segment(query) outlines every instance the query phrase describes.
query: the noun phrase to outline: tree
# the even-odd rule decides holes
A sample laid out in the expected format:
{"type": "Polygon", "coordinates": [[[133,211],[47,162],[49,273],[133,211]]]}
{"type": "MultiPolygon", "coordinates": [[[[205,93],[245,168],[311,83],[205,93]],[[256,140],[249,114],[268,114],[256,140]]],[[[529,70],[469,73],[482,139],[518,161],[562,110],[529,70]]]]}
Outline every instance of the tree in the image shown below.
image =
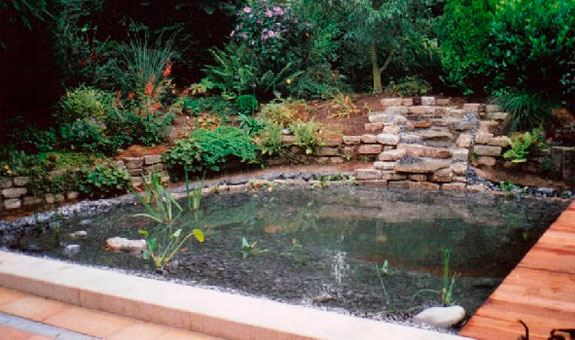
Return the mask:
{"type": "Polygon", "coordinates": [[[397,53],[413,34],[417,34],[420,30],[420,21],[416,19],[418,15],[427,16],[425,9],[428,1],[408,0],[340,0],[340,4],[348,14],[347,19],[347,32],[344,38],[353,42],[369,56],[371,66],[373,83],[373,93],[379,93],[383,92],[382,81],[382,75],[387,69],[397,53]]]}

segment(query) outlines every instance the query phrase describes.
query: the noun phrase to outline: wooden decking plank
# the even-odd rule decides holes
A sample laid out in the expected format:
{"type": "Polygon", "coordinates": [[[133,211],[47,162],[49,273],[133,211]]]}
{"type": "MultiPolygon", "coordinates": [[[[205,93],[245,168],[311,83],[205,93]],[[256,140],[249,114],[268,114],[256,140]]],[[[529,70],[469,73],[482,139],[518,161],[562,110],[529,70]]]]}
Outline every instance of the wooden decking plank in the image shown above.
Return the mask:
{"type": "Polygon", "coordinates": [[[553,328],[575,328],[575,200],[551,226],[535,245],[469,321],[459,334],[464,336],[482,339],[515,339],[524,334],[523,327],[516,320],[521,319],[527,324],[530,330],[530,340],[548,339],[550,332],[553,328]]]}

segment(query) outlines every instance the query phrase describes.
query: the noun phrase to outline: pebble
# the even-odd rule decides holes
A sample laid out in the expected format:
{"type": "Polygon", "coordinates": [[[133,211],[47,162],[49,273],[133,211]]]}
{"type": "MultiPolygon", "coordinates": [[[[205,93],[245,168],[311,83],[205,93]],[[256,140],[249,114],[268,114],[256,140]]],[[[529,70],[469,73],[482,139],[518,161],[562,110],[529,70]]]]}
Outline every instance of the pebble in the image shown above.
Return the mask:
{"type": "Polygon", "coordinates": [[[81,246],[77,244],[69,244],[71,245],[67,245],[63,250],[63,254],[68,257],[71,257],[75,255],[80,252],[81,248],[81,246]]]}

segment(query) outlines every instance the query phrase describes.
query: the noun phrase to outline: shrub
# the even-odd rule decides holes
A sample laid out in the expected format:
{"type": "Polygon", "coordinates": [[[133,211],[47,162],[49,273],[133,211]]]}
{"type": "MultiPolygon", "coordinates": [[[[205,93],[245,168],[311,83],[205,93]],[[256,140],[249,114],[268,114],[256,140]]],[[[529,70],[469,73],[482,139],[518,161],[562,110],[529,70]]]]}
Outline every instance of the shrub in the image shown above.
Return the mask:
{"type": "Polygon", "coordinates": [[[237,112],[234,106],[228,101],[219,96],[207,96],[209,97],[191,98],[187,97],[183,99],[183,106],[186,112],[193,115],[196,115],[203,112],[211,112],[218,115],[223,116],[227,116],[233,114],[237,112]]]}
{"type": "Polygon", "coordinates": [[[263,106],[260,114],[263,119],[274,121],[284,127],[290,124],[294,120],[307,120],[308,116],[308,111],[309,109],[306,103],[302,101],[295,101],[290,99],[284,100],[277,99],[263,106]]]}
{"type": "Polygon", "coordinates": [[[64,97],[58,102],[55,119],[61,123],[72,123],[80,119],[88,119],[103,122],[107,119],[108,113],[112,108],[113,98],[111,94],[101,90],[81,85],[79,87],[67,91],[64,97]]]}
{"type": "Polygon", "coordinates": [[[173,148],[164,154],[163,158],[169,167],[181,170],[196,171],[210,170],[219,171],[221,166],[231,157],[237,158],[244,162],[247,161],[251,162],[255,161],[255,148],[250,138],[245,132],[238,128],[221,126],[213,130],[209,130],[201,128],[196,130],[186,139],[178,140],[173,148]]]}
{"type": "Polygon", "coordinates": [[[499,95],[495,96],[491,101],[501,107],[503,111],[510,113],[505,121],[503,126],[506,131],[510,132],[531,130],[540,126],[547,126],[555,121],[552,110],[552,105],[553,101],[548,95],[541,93],[531,94],[521,90],[513,89],[505,91],[501,91],[499,95]]]}
{"type": "Polygon", "coordinates": [[[429,92],[431,88],[430,84],[426,81],[422,79],[413,77],[409,77],[398,82],[392,81],[385,87],[384,92],[386,95],[403,97],[410,96],[418,96],[423,95],[429,92]]]}
{"type": "Polygon", "coordinates": [[[295,121],[289,125],[289,129],[293,132],[296,140],[296,145],[304,147],[307,155],[313,154],[315,150],[323,145],[321,138],[321,124],[313,121],[305,122],[299,121],[295,121]]]}
{"type": "Polygon", "coordinates": [[[166,141],[174,118],[174,115],[170,113],[165,114],[161,113],[142,115],[130,111],[125,113],[126,122],[127,126],[126,127],[133,141],[148,146],[160,144],[166,141]]]}
{"type": "Polygon", "coordinates": [[[264,120],[262,129],[259,133],[254,139],[257,149],[264,155],[273,155],[278,154],[283,146],[282,139],[282,131],[283,129],[281,125],[273,121],[268,120],[264,120]]]}
{"type": "Polygon", "coordinates": [[[91,196],[100,197],[105,197],[119,195],[127,192],[131,186],[130,174],[125,170],[121,169],[114,165],[99,165],[87,174],[83,182],[79,187],[82,192],[91,196]]]}
{"type": "Polygon", "coordinates": [[[240,128],[245,131],[248,135],[252,136],[258,134],[264,127],[264,123],[261,118],[255,117],[251,117],[246,115],[240,114],[240,128]]]}
{"type": "Polygon", "coordinates": [[[484,87],[490,80],[491,67],[489,66],[490,54],[489,45],[491,25],[496,7],[497,0],[447,0],[439,27],[439,33],[441,44],[443,66],[446,73],[446,81],[451,84],[457,85],[467,93],[471,93],[475,91],[482,91],[484,87]]]}
{"type": "Polygon", "coordinates": [[[102,151],[105,138],[103,134],[105,129],[105,125],[96,121],[97,120],[93,119],[82,118],[84,119],[79,119],[72,123],[67,123],[60,126],[60,135],[64,146],[68,147],[70,150],[84,152],[97,152],[102,151]]]}
{"type": "Polygon", "coordinates": [[[256,98],[254,96],[250,95],[243,95],[236,98],[236,103],[235,101],[236,107],[237,109],[240,114],[247,115],[253,114],[257,110],[258,106],[258,102],[256,98]]]}

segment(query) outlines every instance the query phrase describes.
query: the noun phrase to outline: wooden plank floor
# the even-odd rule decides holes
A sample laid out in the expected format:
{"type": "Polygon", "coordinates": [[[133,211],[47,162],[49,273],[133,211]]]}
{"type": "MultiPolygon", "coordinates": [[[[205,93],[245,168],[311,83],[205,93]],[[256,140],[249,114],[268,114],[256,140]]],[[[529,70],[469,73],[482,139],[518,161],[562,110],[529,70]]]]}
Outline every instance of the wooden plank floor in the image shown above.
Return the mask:
{"type": "MultiPolygon", "coordinates": [[[[469,321],[458,335],[479,339],[516,340],[520,335],[524,335],[524,327],[516,320],[520,319],[528,325],[530,334],[529,340],[549,339],[551,329],[568,328],[575,329],[575,200],[564,213],[556,220],[535,245],[469,321]]],[[[565,333],[559,333],[569,340],[569,335],[565,333]]]]}

